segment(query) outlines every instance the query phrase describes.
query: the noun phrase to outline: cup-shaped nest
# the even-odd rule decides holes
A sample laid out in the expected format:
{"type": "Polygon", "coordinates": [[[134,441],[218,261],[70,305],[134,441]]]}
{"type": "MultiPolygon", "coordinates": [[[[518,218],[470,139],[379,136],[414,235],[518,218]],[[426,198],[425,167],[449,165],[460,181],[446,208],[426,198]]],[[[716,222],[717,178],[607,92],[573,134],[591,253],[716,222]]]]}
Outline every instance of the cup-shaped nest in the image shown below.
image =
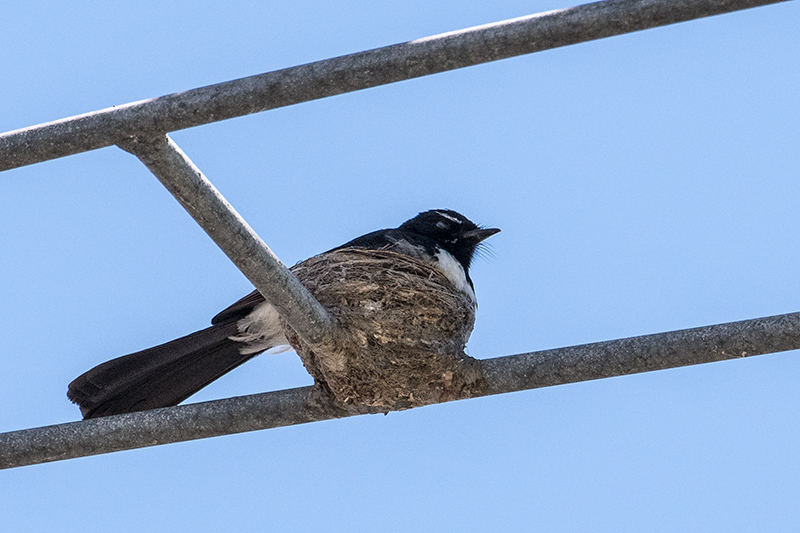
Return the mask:
{"type": "Polygon", "coordinates": [[[284,323],[285,334],[316,382],[317,388],[348,408],[368,407],[389,411],[473,396],[483,391],[486,386],[478,362],[463,352],[473,327],[475,318],[475,304],[467,295],[457,289],[440,270],[410,257],[390,251],[347,249],[319,255],[297,264],[291,270],[330,313],[340,334],[325,345],[309,345],[284,323]]]}

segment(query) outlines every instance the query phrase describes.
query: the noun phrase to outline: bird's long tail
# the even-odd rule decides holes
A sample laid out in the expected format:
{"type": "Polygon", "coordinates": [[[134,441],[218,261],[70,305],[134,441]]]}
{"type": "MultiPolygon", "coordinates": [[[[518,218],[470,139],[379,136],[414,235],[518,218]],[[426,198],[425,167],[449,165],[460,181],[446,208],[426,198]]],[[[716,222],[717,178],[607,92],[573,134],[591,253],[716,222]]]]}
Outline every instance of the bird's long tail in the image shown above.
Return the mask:
{"type": "Polygon", "coordinates": [[[242,343],[228,338],[238,333],[236,320],[230,320],[164,344],[108,361],[93,368],[75,379],[69,386],[67,396],[79,406],[85,419],[170,406],[178,404],[205,386],[261,352],[241,353],[242,343]]]}

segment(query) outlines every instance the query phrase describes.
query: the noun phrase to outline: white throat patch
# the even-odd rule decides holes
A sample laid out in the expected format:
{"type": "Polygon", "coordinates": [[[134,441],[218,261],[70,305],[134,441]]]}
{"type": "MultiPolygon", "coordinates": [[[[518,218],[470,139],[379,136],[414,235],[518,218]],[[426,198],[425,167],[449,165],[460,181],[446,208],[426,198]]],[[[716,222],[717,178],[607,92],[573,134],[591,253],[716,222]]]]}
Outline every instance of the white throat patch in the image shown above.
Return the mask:
{"type": "Polygon", "coordinates": [[[469,296],[473,303],[477,302],[475,292],[467,280],[465,272],[461,263],[457,260],[448,251],[441,250],[435,254],[438,262],[437,268],[442,271],[449,280],[453,283],[455,287],[469,296]]]}

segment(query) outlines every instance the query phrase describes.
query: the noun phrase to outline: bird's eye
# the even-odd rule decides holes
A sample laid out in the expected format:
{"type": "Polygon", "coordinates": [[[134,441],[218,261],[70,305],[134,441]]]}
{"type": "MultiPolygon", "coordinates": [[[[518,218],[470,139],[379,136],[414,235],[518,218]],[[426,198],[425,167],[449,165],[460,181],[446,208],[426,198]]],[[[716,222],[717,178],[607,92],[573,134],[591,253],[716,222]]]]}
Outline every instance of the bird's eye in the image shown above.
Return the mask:
{"type": "Polygon", "coordinates": [[[440,221],[436,223],[436,225],[437,227],[443,230],[448,229],[448,225],[444,222],[440,221]]]}

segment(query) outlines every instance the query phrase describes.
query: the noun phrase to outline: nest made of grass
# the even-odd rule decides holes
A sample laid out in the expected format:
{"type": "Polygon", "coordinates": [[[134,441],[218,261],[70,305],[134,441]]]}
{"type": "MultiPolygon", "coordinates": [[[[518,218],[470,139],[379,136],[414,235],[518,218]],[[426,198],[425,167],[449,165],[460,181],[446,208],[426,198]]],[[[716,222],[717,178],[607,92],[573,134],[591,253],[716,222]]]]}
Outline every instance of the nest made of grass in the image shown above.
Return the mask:
{"type": "Polygon", "coordinates": [[[286,325],[287,337],[320,388],[346,406],[382,407],[393,410],[467,397],[479,392],[486,386],[476,360],[466,355],[463,351],[474,325],[475,305],[469,296],[458,290],[440,270],[408,256],[385,250],[347,249],[319,255],[298,264],[291,269],[301,282],[330,313],[341,335],[327,346],[308,346],[286,325]]]}

